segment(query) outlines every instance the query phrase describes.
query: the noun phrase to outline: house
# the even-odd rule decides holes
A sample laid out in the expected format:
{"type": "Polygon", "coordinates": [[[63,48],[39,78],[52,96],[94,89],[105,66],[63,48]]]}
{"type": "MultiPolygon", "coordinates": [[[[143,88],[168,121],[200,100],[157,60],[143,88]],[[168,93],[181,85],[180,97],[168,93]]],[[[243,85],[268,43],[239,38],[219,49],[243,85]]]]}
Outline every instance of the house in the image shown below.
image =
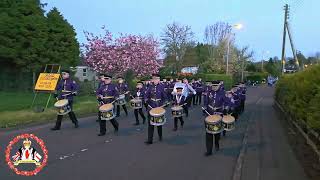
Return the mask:
{"type": "Polygon", "coordinates": [[[70,67],[71,70],[75,72],[75,75],[74,76],[79,79],[79,80],[83,82],[84,81],[91,81],[95,80],[96,76],[96,72],[91,69],[90,67],[86,66],[77,66],[75,67],[70,67]]]}
{"type": "Polygon", "coordinates": [[[185,67],[181,69],[181,73],[188,73],[197,74],[199,68],[194,66],[195,67],[185,67]]]}

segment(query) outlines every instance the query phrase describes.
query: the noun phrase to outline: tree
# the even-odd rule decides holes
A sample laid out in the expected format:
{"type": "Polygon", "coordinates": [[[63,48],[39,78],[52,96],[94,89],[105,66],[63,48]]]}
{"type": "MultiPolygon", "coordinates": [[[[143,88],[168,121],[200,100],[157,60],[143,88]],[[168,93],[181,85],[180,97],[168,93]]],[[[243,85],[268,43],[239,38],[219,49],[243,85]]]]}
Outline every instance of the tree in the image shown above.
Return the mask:
{"type": "Polygon", "coordinates": [[[220,57],[221,57],[226,53],[225,48],[227,44],[228,43],[232,43],[231,35],[232,27],[228,23],[222,22],[218,22],[213,25],[208,25],[205,29],[205,40],[206,44],[208,44],[209,57],[211,60],[215,60],[220,57]]]}
{"type": "Polygon", "coordinates": [[[76,65],[79,61],[80,49],[78,41],[77,43],[76,35],[75,31],[72,25],[67,22],[58,10],[57,8],[53,8],[47,15],[48,25],[48,42],[46,43],[46,47],[47,51],[46,52],[47,56],[50,60],[51,63],[55,63],[60,64],[64,66],[76,65]]]}
{"type": "Polygon", "coordinates": [[[50,60],[45,55],[46,50],[45,45],[47,41],[47,25],[43,10],[39,0],[12,1],[8,0],[2,0],[0,6],[0,42],[1,40],[0,49],[0,61],[4,62],[9,63],[13,66],[25,71],[37,69],[50,60]]]}
{"type": "Polygon", "coordinates": [[[84,54],[85,62],[96,71],[101,72],[108,73],[116,75],[123,74],[130,69],[134,73],[139,76],[148,75],[158,72],[160,66],[156,59],[159,55],[158,42],[151,36],[122,35],[122,33],[119,38],[113,38],[111,33],[107,29],[104,36],[95,36],[89,33],[86,33],[87,41],[88,41],[84,46],[84,54]]]}
{"type": "Polygon", "coordinates": [[[184,59],[183,60],[186,51],[188,47],[192,44],[193,34],[191,27],[186,25],[182,25],[176,22],[171,23],[173,24],[168,24],[165,28],[163,33],[161,37],[162,44],[164,45],[164,51],[167,55],[168,56],[172,56],[174,57],[176,62],[175,65],[175,72],[177,73],[180,69],[184,59]]]}
{"type": "Polygon", "coordinates": [[[245,70],[249,60],[253,57],[254,52],[249,50],[249,46],[246,46],[242,48],[238,50],[237,49],[238,61],[234,62],[233,62],[232,66],[233,65],[232,69],[234,73],[241,73],[241,81],[243,81],[244,77],[244,70],[245,70]]]}

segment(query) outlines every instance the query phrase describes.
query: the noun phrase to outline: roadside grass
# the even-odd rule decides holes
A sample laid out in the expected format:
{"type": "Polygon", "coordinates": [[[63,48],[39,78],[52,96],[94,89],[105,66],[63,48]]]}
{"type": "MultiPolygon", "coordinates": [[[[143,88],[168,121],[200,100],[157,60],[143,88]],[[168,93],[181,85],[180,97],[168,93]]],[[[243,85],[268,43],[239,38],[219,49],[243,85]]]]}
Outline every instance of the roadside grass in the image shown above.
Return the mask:
{"type": "MultiPolygon", "coordinates": [[[[0,128],[4,128],[13,127],[34,123],[47,122],[52,121],[56,119],[56,112],[53,106],[55,102],[55,98],[51,98],[48,108],[43,112],[36,112],[31,108],[31,104],[33,99],[33,92],[28,93],[14,92],[0,92],[0,128]]],[[[95,96],[79,96],[75,98],[74,107],[74,111],[78,117],[84,116],[90,114],[97,113],[97,102],[95,96]]],[[[39,94],[36,101],[35,106],[44,107],[49,96],[49,94],[39,94]]]]}

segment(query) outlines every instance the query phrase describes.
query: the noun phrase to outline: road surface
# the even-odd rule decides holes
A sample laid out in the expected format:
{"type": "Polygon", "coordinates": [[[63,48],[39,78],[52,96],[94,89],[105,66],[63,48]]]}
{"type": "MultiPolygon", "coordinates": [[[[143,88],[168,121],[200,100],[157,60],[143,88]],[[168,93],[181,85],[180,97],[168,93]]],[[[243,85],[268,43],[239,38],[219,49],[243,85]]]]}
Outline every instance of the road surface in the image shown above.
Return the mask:
{"type": "Polygon", "coordinates": [[[169,116],[163,130],[163,141],[159,143],[156,131],[155,130],[154,144],[149,146],[143,144],[147,136],[147,125],[133,126],[135,116],[130,112],[128,118],[122,114],[118,120],[120,124],[120,131],[115,135],[111,126],[107,124],[108,134],[102,138],[97,136],[99,127],[95,117],[80,119],[80,128],[75,130],[69,120],[64,121],[61,130],[53,132],[49,130],[54,124],[40,125],[17,130],[0,131],[0,180],[30,179],[49,180],[65,179],[86,180],[93,179],[98,180],[102,179],[115,180],[141,180],[145,179],[160,180],[172,179],[177,180],[229,180],[233,179],[252,180],[303,180],[307,178],[290,147],[273,106],[273,89],[268,87],[259,87],[257,88],[249,88],[247,94],[246,108],[236,125],[236,129],[220,139],[220,151],[214,152],[213,156],[205,157],[205,131],[203,123],[203,117],[199,106],[192,107],[188,118],[185,118],[185,127],[173,133],[173,119],[169,116]],[[21,133],[32,133],[44,140],[49,152],[48,164],[38,175],[31,177],[18,176],[6,165],[4,154],[5,149],[11,139],[21,133]]]}

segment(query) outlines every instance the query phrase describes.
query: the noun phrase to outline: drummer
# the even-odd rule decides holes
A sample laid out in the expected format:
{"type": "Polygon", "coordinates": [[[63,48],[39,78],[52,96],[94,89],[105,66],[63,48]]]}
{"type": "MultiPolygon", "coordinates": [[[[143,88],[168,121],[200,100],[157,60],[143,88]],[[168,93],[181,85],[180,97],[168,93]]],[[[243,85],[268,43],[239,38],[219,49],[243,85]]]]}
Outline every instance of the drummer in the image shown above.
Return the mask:
{"type": "Polygon", "coordinates": [[[234,114],[235,120],[238,120],[240,113],[240,109],[241,103],[240,96],[239,92],[240,93],[238,85],[233,85],[231,91],[234,101],[235,101],[234,106],[234,114]]]}
{"type": "MultiPolygon", "coordinates": [[[[186,103],[186,97],[182,94],[183,90],[183,87],[176,87],[176,92],[177,90],[175,97],[174,95],[173,103],[172,101],[173,106],[186,106],[185,101],[186,103]]],[[[180,120],[181,127],[183,127],[184,123],[182,115],[181,117],[174,117],[174,127],[173,131],[177,131],[178,125],[178,120],[180,120]]]]}
{"type": "MultiPolygon", "coordinates": [[[[119,77],[117,78],[118,82],[117,87],[119,94],[120,95],[125,95],[129,93],[128,88],[128,86],[124,81],[123,77],[119,77]]],[[[118,117],[120,116],[120,105],[117,105],[116,112],[117,110],[116,117],[118,117]]],[[[122,107],[125,112],[126,116],[128,116],[128,114],[127,109],[125,104],[123,104],[122,107]]]]}
{"type": "MultiPolygon", "coordinates": [[[[225,93],[221,93],[220,86],[221,85],[219,81],[213,81],[212,84],[212,89],[209,90],[205,101],[205,107],[204,107],[207,112],[212,115],[216,114],[218,115],[222,115],[223,111],[223,107],[225,98],[225,93]]],[[[206,132],[206,143],[207,153],[206,151],[205,155],[208,156],[212,155],[213,141],[213,134],[206,132]]],[[[216,134],[214,134],[215,144],[215,148],[217,152],[219,149],[220,132],[216,134]]]]}
{"type": "MultiPolygon", "coordinates": [[[[143,86],[143,82],[139,81],[140,82],[137,82],[135,94],[133,94],[133,97],[138,99],[142,100],[143,104],[144,102],[145,88],[143,86]]],[[[145,124],[145,121],[146,119],[142,108],[138,109],[134,109],[134,111],[136,122],[134,125],[138,125],[140,124],[138,116],[138,112],[143,120],[143,124],[145,124]]]]}
{"type": "MultiPolygon", "coordinates": [[[[96,93],[98,100],[100,103],[100,105],[111,103],[113,103],[118,96],[118,90],[116,85],[112,84],[112,76],[107,75],[103,74],[102,76],[104,80],[104,81],[103,85],[99,88],[97,89],[96,93]],[[109,97],[107,98],[104,97],[109,97]]],[[[103,120],[99,119],[100,129],[100,134],[99,132],[98,136],[104,136],[106,133],[106,120],[103,120]]],[[[110,121],[113,126],[115,130],[115,132],[117,132],[119,128],[119,125],[115,118],[111,120],[110,121]]],[[[101,118],[101,114],[100,116],[99,114],[99,118],[101,118]]],[[[100,114],[100,110],[99,113],[100,114]]]]}
{"type": "MultiPolygon", "coordinates": [[[[163,86],[160,83],[160,76],[157,74],[153,74],[152,77],[152,83],[146,91],[145,95],[145,99],[148,105],[148,111],[149,111],[153,108],[159,107],[163,105],[167,98],[166,95],[166,93],[163,86]]],[[[148,138],[146,142],[144,142],[148,145],[153,143],[153,140],[154,126],[150,124],[151,116],[149,112],[148,114],[148,122],[149,120],[148,127],[148,138]]],[[[162,126],[157,126],[159,141],[162,141],[162,126]]]]}
{"type": "Polygon", "coordinates": [[[183,94],[186,97],[186,101],[187,105],[183,107],[185,107],[186,117],[188,117],[188,109],[191,105],[192,101],[192,97],[196,94],[196,92],[193,88],[189,83],[187,78],[184,78],[183,80],[183,84],[184,83],[186,87],[185,86],[183,94]]]}
{"type": "MultiPolygon", "coordinates": [[[[230,114],[231,115],[234,117],[236,116],[235,109],[235,101],[234,99],[231,91],[226,91],[225,96],[224,106],[224,110],[223,114],[226,115],[230,114]]],[[[224,137],[226,135],[226,131],[224,129],[223,134],[224,137]]]]}
{"type": "Polygon", "coordinates": [[[240,113],[243,113],[245,104],[246,96],[246,87],[244,82],[241,82],[238,87],[239,87],[240,101],[240,113]]]}
{"type": "MultiPolygon", "coordinates": [[[[79,128],[78,121],[75,114],[72,109],[73,103],[73,97],[77,95],[78,87],[78,86],[75,81],[70,78],[70,71],[68,70],[62,70],[62,79],[57,86],[56,91],[58,92],[54,94],[54,97],[60,100],[63,99],[68,99],[69,107],[70,105],[71,110],[68,114],[71,121],[74,123],[75,127],[75,128],[79,128]],[[58,94],[59,92],[59,96],[58,94]]],[[[60,130],[61,124],[63,117],[63,115],[58,115],[57,118],[56,124],[54,128],[52,128],[50,129],[54,131],[56,130],[60,130]]]]}

